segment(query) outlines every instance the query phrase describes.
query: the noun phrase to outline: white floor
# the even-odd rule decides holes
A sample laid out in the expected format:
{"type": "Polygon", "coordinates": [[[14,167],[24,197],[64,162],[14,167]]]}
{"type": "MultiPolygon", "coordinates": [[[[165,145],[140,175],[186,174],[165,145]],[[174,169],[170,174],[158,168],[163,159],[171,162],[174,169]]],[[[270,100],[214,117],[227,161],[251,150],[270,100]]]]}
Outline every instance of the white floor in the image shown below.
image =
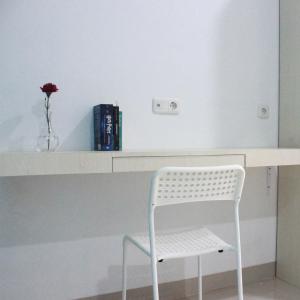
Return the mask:
{"type": "MultiPolygon", "coordinates": [[[[277,280],[266,281],[258,283],[246,285],[244,289],[244,300],[300,300],[300,289],[290,285],[280,280],[276,279],[277,280]]],[[[221,289],[204,295],[203,300],[237,300],[236,290],[232,288],[228,288],[226,289],[221,289]]],[[[197,297],[193,297],[185,300],[197,300],[197,297]]]]}

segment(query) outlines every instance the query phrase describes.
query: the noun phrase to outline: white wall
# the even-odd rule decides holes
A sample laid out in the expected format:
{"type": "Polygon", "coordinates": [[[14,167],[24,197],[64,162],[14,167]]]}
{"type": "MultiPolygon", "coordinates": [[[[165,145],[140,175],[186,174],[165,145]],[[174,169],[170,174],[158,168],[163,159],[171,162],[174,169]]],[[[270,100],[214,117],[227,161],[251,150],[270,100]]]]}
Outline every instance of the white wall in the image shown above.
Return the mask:
{"type": "MultiPolygon", "coordinates": [[[[54,126],[61,139],[61,150],[85,150],[91,148],[91,106],[100,103],[118,101],[124,113],[124,149],[152,148],[267,147],[277,146],[278,58],[278,1],[267,0],[155,1],[120,0],[104,1],[55,0],[51,1],[38,0],[18,1],[1,0],[0,5],[0,147],[1,151],[34,149],[42,114],[42,95],[38,87],[49,80],[59,85],[60,91],[53,96],[54,126]],[[173,96],[180,99],[182,111],[179,116],[159,116],[151,114],[151,98],[173,96]],[[272,116],[267,120],[256,119],[256,110],[259,103],[269,104],[272,116]]],[[[0,186],[0,242],[0,299],[71,299],[120,290],[121,239],[122,233],[141,231],[146,228],[146,198],[150,173],[136,174],[73,176],[55,176],[0,179],[0,186]]],[[[245,195],[242,204],[242,221],[244,265],[249,266],[275,261],[276,173],[274,169],[272,192],[267,194],[265,185],[266,173],[264,169],[248,170],[245,195]]],[[[163,210],[161,228],[189,226],[193,223],[209,221],[212,227],[231,241],[231,210],[224,206],[221,213],[204,213],[200,207],[191,206],[181,212],[177,208],[168,213],[163,210]]],[[[180,260],[174,263],[165,263],[160,268],[160,280],[167,281],[195,275],[193,260],[180,260]]],[[[150,283],[148,261],[138,254],[129,271],[131,287],[142,286],[150,283]]],[[[205,265],[205,273],[219,272],[235,268],[232,256],[225,259],[221,256],[209,258],[205,265]]]]}
{"type": "Polygon", "coordinates": [[[299,123],[300,104],[298,99],[299,95],[299,88],[298,79],[300,75],[300,64],[299,53],[300,47],[299,30],[298,30],[300,23],[299,15],[300,11],[300,2],[293,0],[285,0],[281,2],[280,9],[281,18],[280,35],[280,101],[281,99],[280,113],[279,142],[281,147],[299,147],[300,143],[300,138],[298,133],[299,123]]]}

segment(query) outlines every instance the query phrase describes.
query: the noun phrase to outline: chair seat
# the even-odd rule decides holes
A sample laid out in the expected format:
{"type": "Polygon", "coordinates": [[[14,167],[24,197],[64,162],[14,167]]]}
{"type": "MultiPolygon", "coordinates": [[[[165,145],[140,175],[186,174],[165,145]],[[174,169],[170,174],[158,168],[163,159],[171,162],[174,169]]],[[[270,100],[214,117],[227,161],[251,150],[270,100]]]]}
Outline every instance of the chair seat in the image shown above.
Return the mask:
{"type": "MultiPolygon", "coordinates": [[[[216,235],[206,228],[198,228],[200,229],[187,230],[179,232],[162,234],[156,234],[156,254],[157,260],[185,257],[196,256],[216,252],[222,250],[230,250],[234,248],[216,235]]],[[[130,239],[136,244],[139,245],[150,257],[150,245],[149,238],[146,234],[145,236],[133,236],[127,237],[130,239]]]]}

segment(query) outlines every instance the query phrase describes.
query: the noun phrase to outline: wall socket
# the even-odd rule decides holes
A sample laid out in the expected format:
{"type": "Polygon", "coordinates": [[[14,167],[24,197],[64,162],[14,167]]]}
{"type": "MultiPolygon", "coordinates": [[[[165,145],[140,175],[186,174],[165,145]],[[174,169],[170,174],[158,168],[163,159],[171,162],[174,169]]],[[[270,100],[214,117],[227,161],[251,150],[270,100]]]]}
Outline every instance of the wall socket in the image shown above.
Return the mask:
{"type": "Polygon", "coordinates": [[[270,109],[268,105],[258,105],[257,110],[257,117],[263,119],[268,119],[270,115],[270,109]]]}
{"type": "Polygon", "coordinates": [[[178,99],[170,98],[154,98],[152,101],[152,109],[153,113],[160,114],[179,114],[179,103],[178,99]]]}

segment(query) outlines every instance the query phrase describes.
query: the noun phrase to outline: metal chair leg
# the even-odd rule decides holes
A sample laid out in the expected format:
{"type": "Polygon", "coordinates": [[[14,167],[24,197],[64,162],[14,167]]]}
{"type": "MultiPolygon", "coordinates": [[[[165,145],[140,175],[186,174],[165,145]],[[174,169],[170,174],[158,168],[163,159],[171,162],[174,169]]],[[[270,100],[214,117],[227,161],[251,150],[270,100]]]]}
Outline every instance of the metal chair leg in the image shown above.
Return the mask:
{"type": "Polygon", "coordinates": [[[153,290],[153,300],[159,300],[158,280],[157,271],[157,262],[155,258],[155,257],[152,256],[151,259],[151,268],[152,272],[153,290]]]}
{"type": "Polygon", "coordinates": [[[126,236],[123,240],[123,265],[122,272],[123,276],[122,281],[122,300],[126,300],[127,284],[127,252],[128,242],[126,238],[126,236]]]}
{"type": "Polygon", "coordinates": [[[203,289],[202,286],[202,271],[201,256],[198,256],[198,300],[202,300],[203,289]]]}
{"type": "Polygon", "coordinates": [[[238,298],[239,300],[243,300],[243,286],[242,273],[242,269],[241,256],[240,249],[238,249],[236,254],[237,256],[237,275],[238,293],[238,298]]]}
{"type": "Polygon", "coordinates": [[[243,300],[243,288],[242,269],[241,250],[240,230],[239,218],[238,203],[235,207],[236,233],[236,250],[237,270],[237,274],[238,294],[238,300],[243,300]]]}

